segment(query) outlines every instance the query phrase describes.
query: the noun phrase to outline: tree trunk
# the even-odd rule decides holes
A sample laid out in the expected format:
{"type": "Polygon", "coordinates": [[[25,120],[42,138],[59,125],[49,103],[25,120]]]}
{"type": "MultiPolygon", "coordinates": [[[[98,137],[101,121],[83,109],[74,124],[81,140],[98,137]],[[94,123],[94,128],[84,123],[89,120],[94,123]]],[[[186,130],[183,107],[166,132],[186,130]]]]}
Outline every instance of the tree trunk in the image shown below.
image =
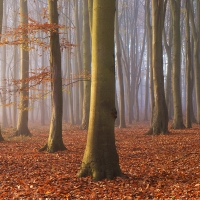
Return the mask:
{"type": "Polygon", "coordinates": [[[167,70],[166,85],[165,94],[166,102],[168,109],[168,118],[171,119],[172,117],[172,110],[173,106],[172,99],[172,76],[171,78],[172,74],[172,40],[173,36],[172,31],[172,21],[170,16],[170,25],[168,33],[168,43],[167,40],[165,29],[163,32],[163,36],[164,44],[167,55],[167,70]]]}
{"type": "Polygon", "coordinates": [[[84,81],[84,87],[83,106],[83,110],[82,123],[81,128],[84,129],[88,129],[89,117],[90,96],[91,83],[88,77],[91,73],[91,52],[90,41],[91,39],[90,34],[89,19],[88,4],[88,0],[84,0],[83,3],[84,7],[83,14],[84,12],[83,18],[84,16],[83,33],[83,60],[85,80],[84,81]]]}
{"type": "Polygon", "coordinates": [[[115,69],[114,46],[114,27],[115,5],[115,0],[94,0],[93,8],[92,51],[92,62],[93,66],[92,71],[91,96],[90,115],[89,125],[86,148],[84,154],[81,167],[78,176],[82,177],[91,175],[94,180],[100,180],[105,178],[109,179],[113,179],[114,177],[122,175],[119,165],[119,160],[115,145],[114,126],[117,113],[115,107],[115,69]]]}
{"type": "MultiPolygon", "coordinates": [[[[44,92],[45,88],[45,84],[43,81],[41,84],[42,95],[40,105],[41,113],[41,117],[40,115],[41,119],[40,122],[41,120],[41,126],[44,126],[45,124],[45,101],[44,94],[45,96],[44,92]]],[[[45,56],[43,50],[42,52],[42,56],[41,60],[42,61],[41,63],[43,69],[45,65],[45,56]]]]}
{"type": "MultiPolygon", "coordinates": [[[[41,151],[46,150],[50,153],[52,153],[61,150],[65,150],[66,148],[64,145],[62,138],[62,113],[63,109],[62,86],[61,65],[61,56],[59,40],[59,33],[57,28],[55,32],[53,29],[50,33],[50,59],[51,79],[52,83],[51,84],[52,97],[51,118],[50,130],[48,139],[47,143],[44,147],[39,150],[41,151]]],[[[48,0],[49,14],[49,20],[51,24],[58,24],[58,16],[57,5],[57,1],[48,0]]]]}
{"type": "MultiPolygon", "coordinates": [[[[82,68],[81,48],[80,31],[80,27],[79,14],[78,16],[79,12],[78,0],[74,0],[75,8],[75,27],[76,25],[75,34],[75,38],[77,46],[76,47],[76,59],[75,64],[77,68],[77,74],[81,74],[83,69],[82,68]]],[[[75,116],[76,124],[80,125],[81,124],[82,112],[83,92],[82,87],[83,85],[81,81],[80,80],[77,84],[76,91],[76,99],[75,97],[76,105],[76,114],[75,116]]]]}
{"type": "MultiPolygon", "coordinates": [[[[17,131],[15,133],[16,136],[22,135],[27,136],[31,136],[31,134],[28,127],[28,123],[29,97],[29,82],[25,80],[29,78],[29,55],[28,44],[24,42],[25,43],[21,45],[21,50],[20,48],[21,54],[21,78],[22,82],[20,88],[20,101],[18,117],[17,131]]],[[[20,19],[21,25],[26,27],[28,23],[28,12],[27,1],[21,0],[20,1],[20,19]]],[[[28,34],[26,31],[24,34],[23,32],[22,38],[23,40],[27,40],[28,38],[28,34]]]]}
{"type": "Polygon", "coordinates": [[[194,42],[194,47],[193,51],[194,59],[194,73],[195,85],[196,97],[197,115],[196,119],[198,124],[200,124],[200,70],[199,65],[200,61],[199,54],[199,45],[200,47],[199,39],[200,21],[199,19],[200,15],[200,2],[198,1],[196,1],[196,18],[198,19],[198,23],[196,25],[194,21],[195,20],[194,15],[194,11],[192,3],[189,10],[190,12],[190,19],[192,31],[194,42]]]}
{"type": "Polygon", "coordinates": [[[155,104],[153,110],[153,118],[152,125],[149,131],[148,130],[148,134],[163,134],[168,133],[168,112],[166,103],[165,99],[164,88],[163,64],[163,60],[162,39],[162,34],[164,22],[164,16],[165,12],[166,0],[165,2],[158,0],[152,0],[152,33],[153,31],[152,38],[152,66],[153,70],[154,92],[154,98],[155,104]]]}
{"type": "Polygon", "coordinates": [[[150,45],[151,40],[149,38],[149,34],[148,32],[151,30],[148,30],[149,17],[150,17],[147,11],[149,9],[148,0],[146,0],[145,3],[145,24],[146,24],[145,28],[147,32],[147,62],[146,74],[145,91],[145,99],[144,116],[144,121],[147,121],[148,119],[148,114],[149,98],[149,80],[150,64],[150,55],[151,47],[150,49],[151,43],[150,45]]]}
{"type": "Polygon", "coordinates": [[[152,27],[150,21],[151,16],[150,15],[150,1],[148,0],[146,0],[146,13],[147,17],[146,22],[148,33],[149,50],[150,64],[150,91],[151,107],[151,118],[150,125],[152,125],[153,121],[153,110],[155,102],[154,101],[154,90],[153,79],[153,75],[152,58],[152,27]]]}
{"type": "Polygon", "coordinates": [[[186,7],[186,15],[185,19],[186,33],[186,96],[186,126],[187,128],[191,128],[192,127],[191,114],[191,103],[192,98],[191,83],[191,57],[190,40],[190,34],[189,17],[189,10],[190,2],[187,0],[186,1],[185,3],[186,7]]]}
{"type": "Polygon", "coordinates": [[[173,97],[174,113],[174,117],[172,125],[173,130],[174,129],[180,129],[185,128],[184,123],[183,125],[182,108],[181,96],[180,85],[180,77],[181,59],[180,57],[181,53],[180,34],[180,6],[181,8],[180,0],[170,0],[171,11],[172,13],[173,33],[173,71],[172,75],[173,75],[172,81],[173,89],[173,97]]]}
{"type": "MultiPolygon", "coordinates": [[[[3,14],[3,0],[0,0],[0,35],[2,32],[2,28],[3,14]]],[[[1,130],[1,126],[0,129],[0,141],[3,141],[4,139],[2,136],[1,130]]],[[[1,40],[1,36],[0,38],[1,40]]]]}
{"type": "Polygon", "coordinates": [[[119,36],[119,32],[118,15],[118,0],[116,0],[116,5],[115,22],[115,30],[116,46],[117,64],[117,70],[119,86],[119,94],[120,98],[119,111],[119,119],[120,125],[119,123],[119,128],[124,128],[126,127],[125,116],[125,110],[124,93],[124,84],[123,77],[121,57],[122,54],[121,53],[120,43],[119,36]]]}

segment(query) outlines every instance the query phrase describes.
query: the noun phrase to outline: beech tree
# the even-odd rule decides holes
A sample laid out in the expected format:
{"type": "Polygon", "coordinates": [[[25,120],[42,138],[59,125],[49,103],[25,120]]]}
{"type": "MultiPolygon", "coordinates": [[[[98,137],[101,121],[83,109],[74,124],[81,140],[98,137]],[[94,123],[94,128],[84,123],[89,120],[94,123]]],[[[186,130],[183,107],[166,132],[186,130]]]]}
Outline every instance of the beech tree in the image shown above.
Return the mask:
{"type": "MultiPolygon", "coordinates": [[[[0,0],[0,35],[2,31],[3,14],[3,0],[0,0]]],[[[0,141],[3,141],[4,140],[1,133],[1,127],[0,129],[0,141]]]]}
{"type": "Polygon", "coordinates": [[[152,124],[150,129],[147,134],[164,134],[168,132],[168,112],[166,103],[165,99],[164,88],[163,64],[163,59],[162,38],[162,34],[164,23],[164,19],[167,0],[163,1],[157,0],[152,0],[152,67],[153,71],[154,91],[154,98],[153,117],[152,124]]]}
{"type": "Polygon", "coordinates": [[[186,126],[187,128],[191,128],[192,127],[191,112],[192,95],[191,86],[191,58],[190,35],[189,17],[190,2],[186,0],[185,2],[186,12],[185,22],[186,30],[185,29],[186,35],[186,83],[187,81],[186,88],[186,122],[186,126]]]}
{"type": "MultiPolygon", "coordinates": [[[[86,79],[87,77],[87,76],[91,74],[91,50],[90,43],[91,37],[89,21],[89,15],[88,4],[88,0],[84,0],[83,3],[83,56],[84,74],[86,79]]],[[[90,98],[90,94],[91,84],[90,80],[85,80],[84,83],[84,89],[83,104],[83,108],[82,123],[81,128],[84,129],[88,129],[89,117],[90,98]]]]}
{"type": "Polygon", "coordinates": [[[182,108],[181,96],[180,85],[180,78],[181,58],[181,45],[180,22],[180,17],[181,1],[179,0],[170,0],[171,11],[172,15],[173,39],[173,71],[172,75],[173,95],[174,113],[174,117],[172,127],[174,129],[180,129],[185,128],[184,123],[183,125],[182,108]]]}
{"type": "MultiPolygon", "coordinates": [[[[65,150],[66,148],[64,145],[62,138],[62,115],[63,109],[62,86],[61,65],[61,55],[59,39],[59,36],[58,27],[55,31],[51,29],[50,36],[50,62],[51,80],[52,102],[51,107],[52,111],[51,115],[51,119],[49,135],[47,143],[44,147],[39,150],[42,151],[46,150],[51,153],[61,150],[65,150]]],[[[57,1],[52,0],[48,0],[49,20],[50,24],[58,24],[58,18],[57,1]]]]}
{"type": "MultiPolygon", "coordinates": [[[[28,123],[29,95],[29,82],[25,80],[28,79],[29,75],[29,52],[28,45],[27,43],[23,43],[21,46],[20,52],[21,60],[20,66],[21,68],[21,80],[22,80],[20,88],[20,97],[19,110],[18,119],[17,130],[15,133],[16,136],[21,135],[27,136],[31,136],[31,134],[28,127],[28,123]]],[[[21,0],[20,0],[20,22],[22,27],[26,27],[28,23],[28,10],[27,1],[21,0]]],[[[24,33],[23,35],[22,33],[22,40],[26,41],[28,38],[28,33],[24,33]]]]}
{"type": "Polygon", "coordinates": [[[115,6],[115,0],[94,0],[93,3],[92,35],[92,66],[91,99],[90,112],[89,125],[86,148],[84,154],[80,170],[77,176],[82,177],[91,175],[94,180],[100,180],[105,178],[112,179],[117,176],[121,176],[122,174],[119,164],[119,160],[115,144],[114,125],[117,114],[115,106],[115,69],[114,46],[114,28],[115,6]]]}

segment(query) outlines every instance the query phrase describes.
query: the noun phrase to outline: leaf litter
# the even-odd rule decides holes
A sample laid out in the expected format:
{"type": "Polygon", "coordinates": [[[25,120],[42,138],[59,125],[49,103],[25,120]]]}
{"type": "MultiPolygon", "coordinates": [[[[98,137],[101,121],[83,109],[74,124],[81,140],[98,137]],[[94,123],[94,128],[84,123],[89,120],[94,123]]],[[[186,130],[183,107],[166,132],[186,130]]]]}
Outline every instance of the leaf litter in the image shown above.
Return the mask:
{"type": "Polygon", "coordinates": [[[176,130],[170,130],[170,134],[166,135],[153,136],[144,134],[149,128],[149,124],[140,122],[129,126],[124,129],[115,128],[116,145],[120,160],[120,165],[123,172],[128,178],[122,178],[118,177],[113,180],[106,180],[95,182],[90,177],[82,178],[77,178],[77,173],[80,167],[86,143],[87,131],[81,130],[77,127],[64,126],[63,137],[67,150],[51,154],[44,152],[38,152],[39,148],[44,145],[48,137],[48,127],[44,127],[30,128],[33,135],[31,138],[20,137],[10,138],[13,133],[11,129],[6,129],[3,133],[3,137],[7,140],[0,143],[0,183],[0,199],[74,199],[86,199],[90,200],[103,199],[127,200],[136,199],[200,199],[200,126],[194,124],[192,129],[176,130]]]}

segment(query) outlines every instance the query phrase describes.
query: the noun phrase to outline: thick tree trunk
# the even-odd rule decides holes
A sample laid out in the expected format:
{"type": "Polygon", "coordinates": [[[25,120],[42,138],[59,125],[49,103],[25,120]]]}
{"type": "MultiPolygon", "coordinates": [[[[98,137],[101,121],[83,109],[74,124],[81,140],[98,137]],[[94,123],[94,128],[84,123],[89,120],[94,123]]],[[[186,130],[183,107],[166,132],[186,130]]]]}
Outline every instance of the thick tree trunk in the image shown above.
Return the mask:
{"type": "Polygon", "coordinates": [[[184,123],[183,125],[182,108],[181,96],[180,85],[180,79],[181,57],[180,59],[181,52],[180,33],[180,6],[181,8],[180,0],[170,0],[170,4],[172,13],[173,33],[173,71],[172,76],[173,76],[172,80],[173,90],[173,97],[174,113],[174,117],[172,125],[173,130],[174,129],[180,129],[185,128],[184,123]]]}
{"type": "Polygon", "coordinates": [[[90,98],[91,82],[88,77],[91,73],[91,50],[90,43],[91,37],[89,23],[88,1],[89,0],[84,0],[83,3],[84,6],[83,11],[84,16],[83,31],[83,61],[85,77],[84,86],[83,106],[82,124],[81,127],[83,129],[88,129],[89,117],[90,98]]]}
{"type": "Polygon", "coordinates": [[[154,92],[154,97],[155,104],[153,110],[153,120],[152,125],[148,133],[149,134],[164,134],[168,132],[168,112],[166,103],[165,99],[164,88],[163,64],[163,60],[162,39],[162,35],[164,19],[165,8],[166,4],[162,1],[156,0],[152,0],[152,29],[153,33],[152,42],[152,66],[153,70],[154,92]]]}
{"type": "Polygon", "coordinates": [[[109,179],[113,179],[114,177],[122,175],[119,165],[119,160],[115,145],[114,124],[117,113],[115,107],[115,70],[114,47],[114,27],[115,5],[115,0],[94,0],[93,9],[92,50],[92,62],[93,66],[92,71],[91,96],[90,114],[89,127],[86,147],[83,158],[81,168],[78,174],[79,177],[89,176],[91,175],[94,180],[100,180],[105,178],[109,179]]]}
{"type": "MultiPolygon", "coordinates": [[[[47,143],[44,147],[39,150],[41,151],[46,150],[50,153],[52,153],[61,150],[65,150],[66,148],[64,145],[62,138],[62,118],[63,104],[62,99],[63,101],[62,94],[62,86],[61,65],[61,55],[59,41],[59,36],[58,29],[55,31],[51,31],[50,36],[50,63],[52,83],[51,82],[52,98],[52,108],[50,130],[48,139],[47,143]]],[[[48,0],[49,14],[49,20],[51,24],[58,24],[58,16],[57,5],[57,1],[48,0]]]]}
{"type": "MultiPolygon", "coordinates": [[[[21,50],[21,77],[22,81],[20,89],[20,103],[19,108],[18,119],[17,130],[14,135],[17,136],[22,135],[27,136],[31,136],[31,134],[28,127],[28,120],[29,100],[29,82],[25,80],[28,79],[29,75],[29,53],[28,46],[25,42],[21,47],[20,52],[21,50]]],[[[28,12],[27,1],[21,0],[20,1],[20,17],[21,25],[23,26],[27,26],[28,22],[28,12]]],[[[23,40],[27,40],[28,38],[28,36],[26,32],[24,34],[23,32],[22,38],[23,40]]]]}

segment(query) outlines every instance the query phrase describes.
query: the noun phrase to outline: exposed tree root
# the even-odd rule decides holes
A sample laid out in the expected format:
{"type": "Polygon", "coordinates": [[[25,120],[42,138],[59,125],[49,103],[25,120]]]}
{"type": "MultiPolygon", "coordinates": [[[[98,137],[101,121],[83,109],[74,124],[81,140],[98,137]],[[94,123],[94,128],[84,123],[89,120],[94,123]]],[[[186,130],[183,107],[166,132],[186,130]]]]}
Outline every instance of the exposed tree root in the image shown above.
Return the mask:
{"type": "Polygon", "coordinates": [[[22,131],[18,130],[13,134],[13,137],[20,136],[25,136],[32,137],[32,135],[29,130],[28,128],[26,131],[22,131]]]}
{"type": "Polygon", "coordinates": [[[123,174],[118,166],[112,166],[112,167],[108,165],[106,168],[105,165],[99,167],[97,163],[92,162],[87,164],[82,163],[82,166],[79,172],[78,171],[78,175],[79,179],[81,177],[91,176],[94,181],[99,181],[105,179],[111,180],[115,178],[116,177],[120,177],[127,178],[127,176],[123,174]]]}
{"type": "Polygon", "coordinates": [[[48,143],[46,143],[40,150],[39,148],[39,152],[46,151],[50,153],[54,153],[54,152],[67,150],[67,148],[63,145],[65,144],[56,144],[48,145],[48,143]]]}
{"type": "Polygon", "coordinates": [[[184,124],[182,123],[174,123],[171,125],[171,129],[185,129],[186,128],[184,124]]]}

